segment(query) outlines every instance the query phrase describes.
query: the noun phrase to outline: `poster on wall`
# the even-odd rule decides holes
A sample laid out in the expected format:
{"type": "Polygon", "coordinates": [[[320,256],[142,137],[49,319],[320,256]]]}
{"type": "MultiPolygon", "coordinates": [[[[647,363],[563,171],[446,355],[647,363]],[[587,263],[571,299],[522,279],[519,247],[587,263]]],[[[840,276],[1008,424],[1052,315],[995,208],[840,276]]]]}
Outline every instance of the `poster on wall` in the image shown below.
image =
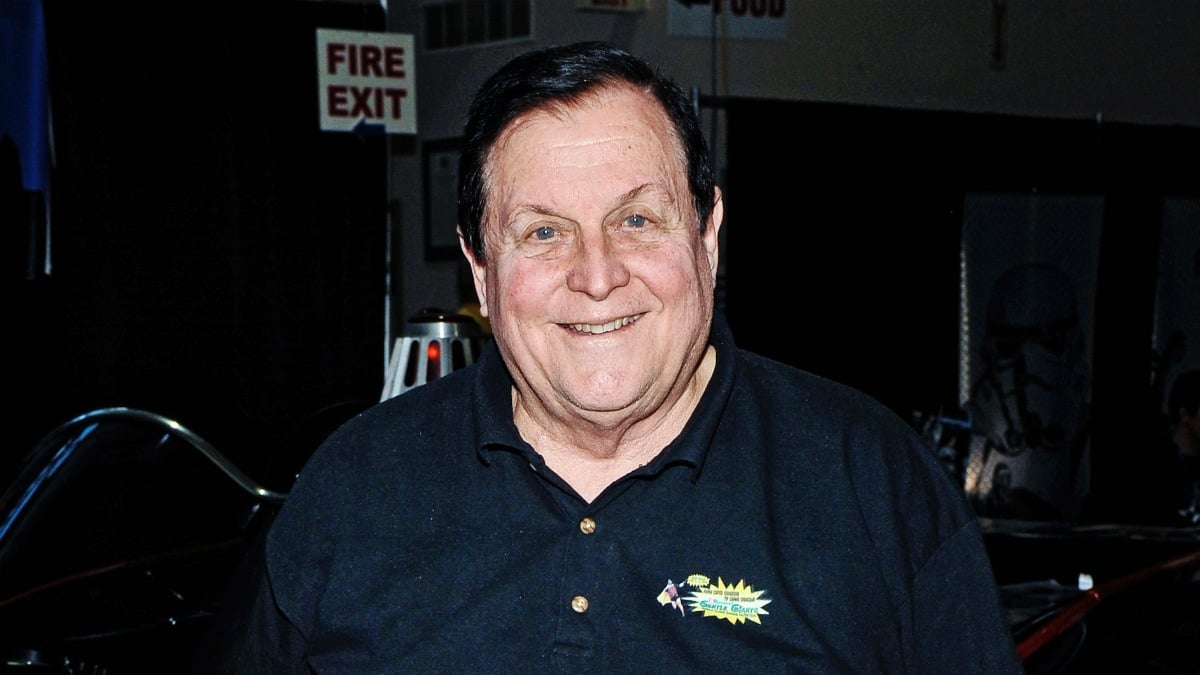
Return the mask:
{"type": "Polygon", "coordinates": [[[1094,295],[1104,203],[1101,197],[1006,193],[972,193],[965,197],[962,229],[960,351],[960,406],[969,413],[972,440],[966,462],[964,487],[980,515],[1028,520],[1071,521],[1077,516],[1088,488],[1088,461],[1094,295]]]}
{"type": "Polygon", "coordinates": [[[425,211],[425,260],[456,260],[461,256],[457,231],[458,216],[457,210],[458,160],[461,138],[434,139],[424,142],[422,146],[425,211]]]}
{"type": "Polygon", "coordinates": [[[415,71],[415,54],[412,34],[316,29],[318,77],[318,92],[321,131],[353,132],[363,135],[390,134],[415,134],[417,129],[415,71]]]}

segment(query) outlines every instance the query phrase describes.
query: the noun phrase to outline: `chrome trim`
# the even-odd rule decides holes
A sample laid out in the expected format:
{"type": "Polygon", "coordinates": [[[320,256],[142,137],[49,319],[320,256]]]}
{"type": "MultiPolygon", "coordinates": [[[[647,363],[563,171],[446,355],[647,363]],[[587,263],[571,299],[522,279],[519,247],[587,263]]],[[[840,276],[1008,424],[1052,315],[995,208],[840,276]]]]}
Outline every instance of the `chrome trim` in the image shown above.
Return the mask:
{"type": "Polygon", "coordinates": [[[282,503],[287,498],[287,493],[276,492],[259,485],[209,442],[175,420],[144,410],[125,407],[112,407],[93,410],[78,416],[64,423],[45,436],[39,444],[45,444],[53,441],[70,430],[86,423],[94,423],[110,419],[134,420],[164,427],[184,440],[198,450],[245,491],[263,500],[275,503],[282,503]]]}

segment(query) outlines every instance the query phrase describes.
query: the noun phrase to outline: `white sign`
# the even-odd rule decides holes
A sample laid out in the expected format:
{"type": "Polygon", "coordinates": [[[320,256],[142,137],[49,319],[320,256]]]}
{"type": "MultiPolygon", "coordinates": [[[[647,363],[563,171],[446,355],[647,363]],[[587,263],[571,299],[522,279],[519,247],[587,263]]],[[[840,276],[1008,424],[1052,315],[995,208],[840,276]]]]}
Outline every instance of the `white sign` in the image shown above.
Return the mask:
{"type": "Polygon", "coordinates": [[[668,34],[674,36],[711,37],[715,35],[732,39],[755,39],[783,41],[787,39],[788,10],[788,0],[668,0],[668,34]]]}
{"type": "Polygon", "coordinates": [[[325,131],[350,131],[361,134],[416,134],[416,121],[415,54],[412,34],[374,33],[327,29],[316,29],[320,130],[325,131]]]}

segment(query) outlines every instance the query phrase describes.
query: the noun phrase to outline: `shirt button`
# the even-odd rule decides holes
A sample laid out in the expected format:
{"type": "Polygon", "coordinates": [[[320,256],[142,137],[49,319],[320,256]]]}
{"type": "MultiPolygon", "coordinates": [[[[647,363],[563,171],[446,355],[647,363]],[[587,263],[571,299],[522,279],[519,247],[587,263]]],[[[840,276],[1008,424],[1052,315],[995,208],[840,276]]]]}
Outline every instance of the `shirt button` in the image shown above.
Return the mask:
{"type": "Polygon", "coordinates": [[[580,595],[573,598],[571,602],[571,606],[574,611],[581,614],[587,611],[588,607],[588,601],[586,597],[580,595]]]}
{"type": "Polygon", "coordinates": [[[582,533],[590,535],[595,532],[596,527],[596,523],[594,519],[590,517],[585,517],[580,522],[579,526],[582,533]]]}

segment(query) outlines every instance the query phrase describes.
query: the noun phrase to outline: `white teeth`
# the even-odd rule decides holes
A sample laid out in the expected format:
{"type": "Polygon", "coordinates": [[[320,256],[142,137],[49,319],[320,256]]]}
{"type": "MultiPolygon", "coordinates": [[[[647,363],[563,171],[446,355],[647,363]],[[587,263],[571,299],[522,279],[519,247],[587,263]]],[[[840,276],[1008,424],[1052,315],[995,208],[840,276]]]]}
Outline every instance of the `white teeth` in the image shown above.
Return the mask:
{"type": "Polygon", "coordinates": [[[578,332],[593,334],[600,334],[609,332],[630,324],[638,320],[643,315],[639,314],[634,316],[624,317],[602,324],[588,324],[578,323],[569,325],[572,329],[578,332]]]}

